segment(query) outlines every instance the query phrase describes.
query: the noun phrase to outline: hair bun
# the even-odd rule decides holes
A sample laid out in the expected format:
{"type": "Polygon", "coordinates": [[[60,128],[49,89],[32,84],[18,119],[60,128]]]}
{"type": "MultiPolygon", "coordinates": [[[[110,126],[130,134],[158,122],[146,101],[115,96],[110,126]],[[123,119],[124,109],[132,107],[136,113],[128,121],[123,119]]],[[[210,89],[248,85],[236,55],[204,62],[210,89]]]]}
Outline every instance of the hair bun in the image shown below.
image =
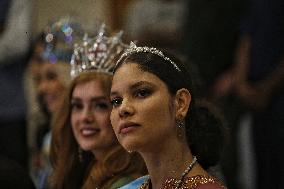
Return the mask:
{"type": "Polygon", "coordinates": [[[223,128],[222,117],[218,115],[218,111],[215,110],[213,105],[205,101],[201,101],[196,104],[194,115],[195,113],[195,117],[188,133],[189,134],[190,146],[193,154],[197,156],[200,164],[206,169],[217,164],[220,158],[221,153],[223,148],[223,145],[225,137],[223,128]]]}

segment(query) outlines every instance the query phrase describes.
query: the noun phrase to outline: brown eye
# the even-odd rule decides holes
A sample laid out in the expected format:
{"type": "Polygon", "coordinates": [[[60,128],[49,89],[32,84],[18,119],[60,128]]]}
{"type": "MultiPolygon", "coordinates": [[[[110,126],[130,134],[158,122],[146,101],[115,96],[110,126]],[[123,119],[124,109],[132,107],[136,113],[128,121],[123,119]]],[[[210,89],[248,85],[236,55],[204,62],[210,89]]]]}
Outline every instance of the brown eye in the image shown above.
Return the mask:
{"type": "Polygon", "coordinates": [[[135,93],[135,97],[142,98],[144,98],[150,95],[151,93],[152,92],[148,89],[138,89],[135,93]]]}
{"type": "Polygon", "coordinates": [[[77,111],[83,109],[83,105],[79,102],[71,102],[71,111],[77,111]]]}
{"type": "Polygon", "coordinates": [[[57,78],[57,74],[54,72],[48,72],[46,75],[46,79],[50,81],[58,79],[57,78]]]}
{"type": "Polygon", "coordinates": [[[117,107],[122,103],[122,99],[120,98],[115,98],[111,100],[111,105],[112,103],[113,108],[117,107]]]}
{"type": "Polygon", "coordinates": [[[34,75],[33,78],[32,78],[36,86],[38,86],[40,83],[42,79],[40,75],[34,75]]]}
{"type": "Polygon", "coordinates": [[[109,109],[109,103],[103,102],[98,102],[94,104],[94,108],[97,109],[101,110],[105,110],[109,109]]]}

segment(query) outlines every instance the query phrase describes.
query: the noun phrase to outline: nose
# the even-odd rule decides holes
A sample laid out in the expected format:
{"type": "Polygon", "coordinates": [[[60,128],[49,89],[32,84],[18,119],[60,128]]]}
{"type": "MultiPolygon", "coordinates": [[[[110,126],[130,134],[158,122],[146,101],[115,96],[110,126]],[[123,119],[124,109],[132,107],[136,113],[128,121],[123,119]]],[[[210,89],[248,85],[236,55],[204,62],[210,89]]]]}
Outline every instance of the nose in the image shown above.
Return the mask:
{"type": "Polygon", "coordinates": [[[91,123],[94,122],[94,116],[92,110],[89,108],[85,108],[82,114],[82,118],[83,122],[87,123],[91,123]]]}
{"type": "Polygon", "coordinates": [[[133,115],[135,111],[134,110],[133,104],[126,99],[125,98],[122,102],[122,103],[119,108],[119,115],[121,118],[131,116],[133,115]]]}
{"type": "Polygon", "coordinates": [[[37,93],[41,95],[45,93],[46,92],[48,88],[48,84],[47,81],[46,81],[42,79],[38,84],[37,87],[37,93]]]}

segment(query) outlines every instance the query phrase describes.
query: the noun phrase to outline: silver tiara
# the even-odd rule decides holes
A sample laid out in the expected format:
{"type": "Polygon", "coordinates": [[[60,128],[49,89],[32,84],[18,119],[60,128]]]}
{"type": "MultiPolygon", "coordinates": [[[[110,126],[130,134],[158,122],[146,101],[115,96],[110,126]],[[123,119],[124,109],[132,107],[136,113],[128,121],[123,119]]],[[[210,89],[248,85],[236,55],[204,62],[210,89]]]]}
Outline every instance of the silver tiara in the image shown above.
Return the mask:
{"type": "Polygon", "coordinates": [[[108,74],[112,74],[113,70],[115,66],[115,59],[122,53],[124,49],[128,47],[128,45],[124,44],[121,39],[123,32],[121,31],[110,37],[108,37],[104,34],[106,33],[105,28],[105,24],[102,24],[96,37],[90,39],[86,33],[83,39],[82,44],[75,44],[74,49],[71,60],[71,77],[73,78],[77,76],[83,72],[100,72],[108,74]]]}
{"type": "Polygon", "coordinates": [[[116,67],[121,61],[127,57],[132,54],[139,53],[143,52],[148,53],[154,54],[159,56],[173,65],[176,70],[181,71],[179,67],[177,66],[175,62],[174,62],[169,58],[164,55],[162,51],[161,51],[156,48],[152,47],[139,47],[133,42],[131,42],[129,48],[127,48],[123,54],[120,57],[115,66],[116,67]]]}

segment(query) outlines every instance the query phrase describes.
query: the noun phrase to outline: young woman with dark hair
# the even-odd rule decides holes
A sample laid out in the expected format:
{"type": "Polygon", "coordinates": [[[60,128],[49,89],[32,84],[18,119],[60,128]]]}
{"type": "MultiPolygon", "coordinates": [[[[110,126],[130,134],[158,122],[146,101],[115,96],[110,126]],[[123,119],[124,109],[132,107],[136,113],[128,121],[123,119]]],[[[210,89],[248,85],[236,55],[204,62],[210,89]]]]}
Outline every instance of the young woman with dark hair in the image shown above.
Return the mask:
{"type": "Polygon", "coordinates": [[[221,121],[213,116],[204,105],[203,107],[196,106],[192,83],[191,76],[181,63],[173,56],[162,52],[156,48],[146,47],[137,47],[133,42],[120,58],[115,67],[111,90],[111,100],[113,107],[111,115],[112,126],[119,141],[125,149],[132,152],[136,151],[141,154],[145,162],[149,172],[149,177],[144,177],[145,181],[141,184],[127,185],[122,188],[151,188],[155,189],[166,188],[195,188],[202,189],[207,188],[214,189],[225,188],[222,184],[205,170],[218,162],[220,152],[222,148],[223,136],[221,126],[221,121]]]}

